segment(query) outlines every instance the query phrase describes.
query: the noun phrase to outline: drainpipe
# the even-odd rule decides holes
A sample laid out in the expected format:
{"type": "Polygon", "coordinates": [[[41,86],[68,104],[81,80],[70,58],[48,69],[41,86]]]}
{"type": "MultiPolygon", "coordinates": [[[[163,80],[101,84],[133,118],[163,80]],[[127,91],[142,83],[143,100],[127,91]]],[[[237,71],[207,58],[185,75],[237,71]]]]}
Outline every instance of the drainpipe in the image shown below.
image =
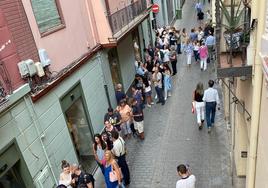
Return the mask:
{"type": "Polygon", "coordinates": [[[252,18],[258,18],[258,23],[262,24],[263,25],[258,25],[258,30],[256,30],[256,35],[254,32],[253,35],[253,41],[256,44],[255,59],[253,78],[253,86],[252,109],[252,116],[250,134],[249,143],[250,141],[249,150],[248,161],[247,165],[246,184],[246,188],[255,188],[256,165],[257,152],[258,142],[259,120],[260,118],[260,107],[261,101],[262,85],[263,75],[262,70],[261,59],[259,54],[256,54],[256,52],[260,52],[260,49],[261,37],[263,33],[265,20],[264,21],[265,15],[265,3],[259,5],[257,1],[258,0],[254,0],[252,4],[252,10],[255,12],[252,12],[252,18]]]}
{"type": "Polygon", "coordinates": [[[33,104],[30,98],[28,101],[26,96],[24,96],[24,100],[28,111],[33,121],[33,124],[35,128],[38,135],[38,138],[41,144],[42,149],[44,153],[45,157],[51,172],[55,183],[57,185],[58,180],[57,179],[53,170],[49,157],[43,142],[42,137],[42,136],[38,127],[37,118],[34,112],[34,109],[33,104]]]}

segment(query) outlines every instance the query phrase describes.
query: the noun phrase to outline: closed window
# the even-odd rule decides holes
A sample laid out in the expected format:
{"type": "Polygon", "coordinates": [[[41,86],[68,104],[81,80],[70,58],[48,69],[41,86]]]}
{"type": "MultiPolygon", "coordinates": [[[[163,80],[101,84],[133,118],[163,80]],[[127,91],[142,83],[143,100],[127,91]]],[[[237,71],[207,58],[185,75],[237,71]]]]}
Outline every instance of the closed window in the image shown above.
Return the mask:
{"type": "Polygon", "coordinates": [[[31,0],[34,14],[39,30],[42,36],[45,35],[49,34],[55,31],[65,27],[63,18],[60,7],[59,0],[31,0]]]}

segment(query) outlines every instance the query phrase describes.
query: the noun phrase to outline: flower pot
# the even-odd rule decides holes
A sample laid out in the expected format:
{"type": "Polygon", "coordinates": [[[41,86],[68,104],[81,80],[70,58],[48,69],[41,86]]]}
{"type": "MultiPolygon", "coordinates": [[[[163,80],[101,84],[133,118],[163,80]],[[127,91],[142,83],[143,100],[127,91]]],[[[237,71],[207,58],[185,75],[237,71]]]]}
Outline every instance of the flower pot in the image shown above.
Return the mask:
{"type": "Polygon", "coordinates": [[[237,31],[233,33],[232,38],[231,40],[231,33],[229,32],[224,32],[223,35],[229,48],[236,49],[238,49],[239,48],[241,44],[240,41],[241,41],[240,39],[243,34],[243,32],[241,31],[237,31]]]}

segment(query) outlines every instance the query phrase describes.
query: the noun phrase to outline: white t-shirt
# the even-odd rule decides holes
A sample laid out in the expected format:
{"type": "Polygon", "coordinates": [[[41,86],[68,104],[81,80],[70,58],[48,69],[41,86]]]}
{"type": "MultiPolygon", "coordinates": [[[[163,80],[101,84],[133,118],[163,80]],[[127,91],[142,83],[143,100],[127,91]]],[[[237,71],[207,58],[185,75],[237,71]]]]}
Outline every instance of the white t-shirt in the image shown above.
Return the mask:
{"type": "Polygon", "coordinates": [[[189,177],[185,179],[181,179],[177,181],[176,186],[176,188],[195,188],[195,185],[196,179],[194,175],[190,175],[189,177]]]}

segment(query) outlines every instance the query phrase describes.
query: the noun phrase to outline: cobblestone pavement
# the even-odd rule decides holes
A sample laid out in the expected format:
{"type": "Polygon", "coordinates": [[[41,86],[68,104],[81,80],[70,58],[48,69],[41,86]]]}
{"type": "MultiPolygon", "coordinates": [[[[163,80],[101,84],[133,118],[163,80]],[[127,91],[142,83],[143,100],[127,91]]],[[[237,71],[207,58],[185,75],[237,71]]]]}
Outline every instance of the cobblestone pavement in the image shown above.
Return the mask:
{"type": "MultiPolygon", "coordinates": [[[[202,81],[206,88],[208,79],[215,79],[215,70],[213,64],[208,64],[208,70],[205,72],[201,72],[198,65],[194,63],[189,71],[186,66],[183,55],[179,56],[178,75],[173,77],[173,90],[172,95],[167,101],[165,105],[155,105],[150,108],[145,110],[145,140],[143,141],[133,138],[127,141],[128,154],[127,159],[129,164],[131,175],[131,184],[128,188],[175,188],[175,184],[178,179],[176,168],[180,163],[189,164],[192,172],[197,178],[196,188],[232,188],[230,168],[231,169],[229,146],[228,134],[222,111],[217,111],[216,116],[216,123],[210,135],[205,128],[199,132],[195,114],[191,114],[191,109],[192,93],[198,81],[202,81]]],[[[193,1],[186,0],[183,10],[183,20],[175,22],[175,26],[182,26],[188,28],[188,30],[196,24],[195,13],[193,15],[193,1]]],[[[101,187],[97,181],[97,188],[106,186],[102,183],[101,187]]]]}

